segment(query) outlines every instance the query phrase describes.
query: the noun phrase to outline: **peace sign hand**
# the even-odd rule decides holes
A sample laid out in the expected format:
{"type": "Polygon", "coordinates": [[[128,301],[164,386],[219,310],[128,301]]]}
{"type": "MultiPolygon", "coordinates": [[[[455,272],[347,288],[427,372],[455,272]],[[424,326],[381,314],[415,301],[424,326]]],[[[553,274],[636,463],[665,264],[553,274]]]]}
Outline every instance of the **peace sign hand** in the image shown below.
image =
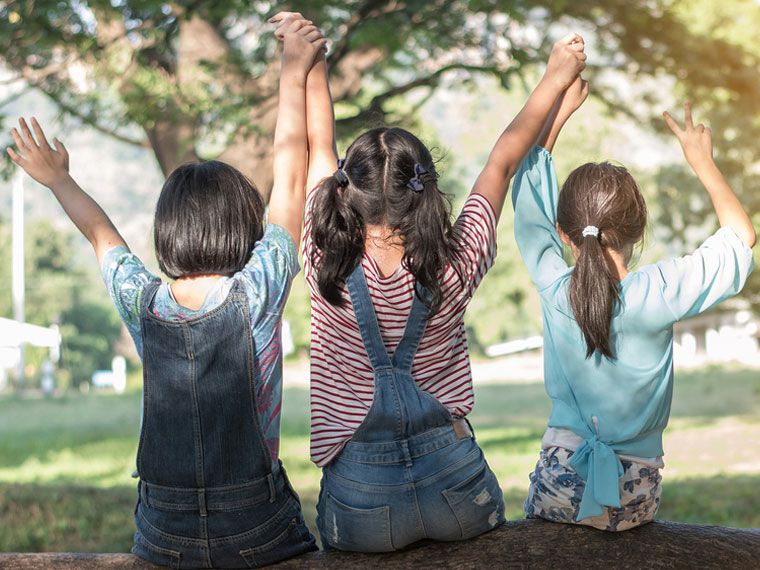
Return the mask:
{"type": "Polygon", "coordinates": [[[684,106],[684,128],[681,128],[675,120],[667,111],[663,113],[664,118],[668,126],[678,139],[681,145],[685,158],[693,168],[708,162],[712,162],[713,156],[712,133],[711,129],[700,123],[695,126],[693,122],[692,113],[692,106],[690,102],[686,102],[684,106]]]}

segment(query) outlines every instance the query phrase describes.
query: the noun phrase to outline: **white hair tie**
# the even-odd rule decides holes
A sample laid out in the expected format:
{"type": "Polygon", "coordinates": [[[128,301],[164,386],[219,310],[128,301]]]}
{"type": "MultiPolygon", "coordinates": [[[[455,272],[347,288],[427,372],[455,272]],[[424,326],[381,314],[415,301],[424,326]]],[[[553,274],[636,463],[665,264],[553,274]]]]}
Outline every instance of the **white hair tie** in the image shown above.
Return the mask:
{"type": "Polygon", "coordinates": [[[594,236],[592,237],[598,238],[599,234],[599,228],[595,226],[591,225],[587,225],[583,230],[582,234],[584,238],[590,236],[594,236]]]}

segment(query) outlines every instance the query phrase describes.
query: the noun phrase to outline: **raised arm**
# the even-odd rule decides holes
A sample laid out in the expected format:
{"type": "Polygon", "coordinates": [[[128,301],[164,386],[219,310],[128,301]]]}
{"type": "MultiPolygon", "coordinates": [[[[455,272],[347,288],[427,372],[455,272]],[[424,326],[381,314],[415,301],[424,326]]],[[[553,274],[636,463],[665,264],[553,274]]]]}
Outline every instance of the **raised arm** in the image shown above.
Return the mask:
{"type": "Polygon", "coordinates": [[[541,134],[538,139],[536,144],[545,148],[547,151],[552,152],[555,143],[562,129],[567,121],[578,108],[584,103],[588,96],[589,92],[589,83],[578,76],[557,101],[554,108],[547,121],[541,134]]]}
{"type": "MultiPolygon", "coordinates": [[[[306,186],[307,192],[311,190],[324,178],[331,175],[335,171],[337,162],[337,153],[335,135],[335,123],[332,96],[330,91],[326,58],[326,50],[321,50],[307,76],[306,91],[306,106],[308,149],[308,170],[306,186]]],[[[283,39],[282,32],[290,20],[303,18],[299,12],[282,12],[271,18],[270,22],[280,24],[275,34],[278,39],[283,39]]]]}
{"type": "Polygon", "coordinates": [[[269,206],[269,222],[282,226],[288,231],[297,244],[300,239],[305,197],[307,144],[306,119],[306,77],[318,53],[324,49],[326,42],[320,31],[307,20],[291,18],[282,30],[284,41],[279,91],[279,101],[277,122],[275,130],[273,169],[275,174],[269,206]]]}
{"type": "Polygon", "coordinates": [[[709,195],[721,226],[731,228],[747,246],[752,247],[756,244],[756,233],[749,217],[742,205],[713,160],[712,134],[710,129],[701,124],[693,125],[691,104],[687,102],[684,108],[684,118],[685,124],[683,130],[668,112],[664,113],[665,120],[680,142],[685,157],[709,195]]]}
{"type": "Polygon", "coordinates": [[[306,100],[307,118],[307,127],[309,146],[309,155],[307,185],[307,190],[310,191],[324,178],[333,174],[337,166],[337,152],[335,134],[335,122],[332,98],[328,80],[328,72],[325,52],[323,51],[318,57],[307,78],[307,96],[306,100]]]}
{"type": "Polygon", "coordinates": [[[100,263],[108,250],[116,246],[127,245],[101,207],[76,183],[69,173],[69,155],[63,144],[57,138],[53,140],[53,148],[48,142],[43,131],[35,118],[31,119],[34,135],[23,117],[19,122],[20,131],[14,128],[11,132],[17,150],[9,147],[7,151],[12,160],[26,171],[33,179],[49,188],[74,224],[91,244],[100,263]]]}
{"type": "Polygon", "coordinates": [[[484,168],[475,183],[472,192],[480,194],[488,199],[498,219],[501,213],[508,190],[509,183],[528,151],[533,147],[542,131],[560,95],[575,79],[585,67],[586,57],[582,38],[576,34],[569,34],[554,45],[544,75],[522,109],[502,134],[495,145],[484,168]]]}

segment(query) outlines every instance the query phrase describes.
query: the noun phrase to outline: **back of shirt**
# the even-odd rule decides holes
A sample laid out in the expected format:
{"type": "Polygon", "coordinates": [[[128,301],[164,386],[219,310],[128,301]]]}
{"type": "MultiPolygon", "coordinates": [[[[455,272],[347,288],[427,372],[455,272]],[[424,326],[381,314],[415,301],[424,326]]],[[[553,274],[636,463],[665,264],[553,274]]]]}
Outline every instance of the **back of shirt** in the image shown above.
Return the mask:
{"type": "Polygon", "coordinates": [[[662,456],[661,435],[669,416],[672,391],[673,363],[673,323],[707,310],[740,291],[752,269],[752,252],[731,229],[720,229],[691,255],[659,262],[629,273],[620,283],[620,298],[611,323],[611,345],[615,359],[607,359],[597,352],[586,359],[586,343],[570,307],[568,291],[572,270],[564,260],[561,242],[556,229],[556,212],[559,190],[550,154],[545,149],[535,148],[525,160],[515,178],[513,201],[515,209],[515,235],[523,258],[541,297],[544,323],[545,386],[553,402],[548,426],[569,429],[584,438],[596,435],[619,452],[644,457],[662,456]]]}

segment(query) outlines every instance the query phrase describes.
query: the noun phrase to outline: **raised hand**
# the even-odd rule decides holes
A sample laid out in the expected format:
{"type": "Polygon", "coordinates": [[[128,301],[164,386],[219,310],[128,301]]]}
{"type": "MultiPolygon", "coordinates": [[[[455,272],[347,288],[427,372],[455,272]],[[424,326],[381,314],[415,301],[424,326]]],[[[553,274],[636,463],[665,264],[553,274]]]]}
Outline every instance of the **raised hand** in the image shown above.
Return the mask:
{"type": "Polygon", "coordinates": [[[586,64],[585,44],[583,38],[579,35],[575,33],[570,33],[554,44],[547,65],[544,78],[553,82],[562,90],[567,89],[585,68],[586,64]]]}
{"type": "Polygon", "coordinates": [[[34,134],[22,117],[19,121],[20,131],[14,128],[11,133],[16,145],[16,149],[8,148],[7,151],[13,161],[20,166],[33,178],[50,189],[72,221],[92,245],[99,261],[102,262],[105,254],[110,248],[126,244],[105,213],[95,201],[81,189],[69,174],[69,154],[59,139],[53,139],[53,148],[49,145],[44,133],[35,118],[31,119],[34,134]]]}
{"type": "Polygon", "coordinates": [[[17,128],[12,129],[11,133],[17,149],[7,147],[7,152],[13,161],[24,169],[33,179],[46,186],[50,187],[68,178],[69,164],[69,155],[63,144],[57,138],[53,140],[53,148],[49,144],[41,127],[35,118],[31,119],[34,135],[23,117],[19,121],[20,132],[17,128]]]}
{"type": "Polygon", "coordinates": [[[308,72],[318,55],[326,49],[327,40],[323,36],[320,30],[311,21],[306,19],[299,12],[280,12],[268,21],[278,25],[274,35],[284,42],[283,59],[283,66],[290,65],[308,72]]]}
{"type": "Polygon", "coordinates": [[[680,143],[685,157],[709,195],[721,226],[731,228],[749,247],[753,247],[756,241],[756,234],[748,214],[713,160],[712,134],[710,129],[701,124],[694,125],[692,115],[691,103],[687,102],[684,106],[684,128],[680,126],[668,112],[663,113],[666,122],[678,139],[680,143]]]}
{"type": "Polygon", "coordinates": [[[667,111],[663,113],[666,123],[678,139],[686,159],[692,167],[696,169],[702,165],[713,161],[713,153],[712,134],[711,129],[700,123],[695,126],[693,122],[692,113],[692,106],[690,102],[686,102],[684,106],[684,129],[677,122],[667,111]]]}

